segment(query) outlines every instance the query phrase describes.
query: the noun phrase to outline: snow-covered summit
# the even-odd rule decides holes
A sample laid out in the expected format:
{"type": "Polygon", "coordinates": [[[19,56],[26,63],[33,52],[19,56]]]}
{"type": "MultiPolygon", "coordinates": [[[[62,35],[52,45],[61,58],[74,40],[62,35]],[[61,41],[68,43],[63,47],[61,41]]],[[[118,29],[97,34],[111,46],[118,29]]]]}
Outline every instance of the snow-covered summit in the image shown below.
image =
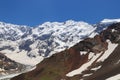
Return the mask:
{"type": "Polygon", "coordinates": [[[120,22],[120,19],[104,19],[100,22],[103,23],[115,23],[120,22]]]}
{"type": "Polygon", "coordinates": [[[8,23],[0,22],[0,40],[15,40],[13,41],[20,39],[23,35],[28,34],[29,34],[30,28],[30,27],[23,25],[16,25],[8,23]]]}

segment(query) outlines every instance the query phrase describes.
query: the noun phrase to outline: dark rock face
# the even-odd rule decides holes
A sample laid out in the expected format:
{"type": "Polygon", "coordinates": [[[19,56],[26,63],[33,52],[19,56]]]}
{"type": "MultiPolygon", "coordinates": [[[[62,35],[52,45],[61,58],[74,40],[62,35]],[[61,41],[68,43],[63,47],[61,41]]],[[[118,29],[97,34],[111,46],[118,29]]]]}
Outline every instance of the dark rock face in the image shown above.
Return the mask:
{"type": "Polygon", "coordinates": [[[6,74],[7,75],[12,73],[13,74],[17,73],[23,70],[25,66],[21,64],[17,63],[14,61],[8,58],[4,55],[1,53],[0,54],[0,76],[6,76],[5,75],[6,74]],[[2,74],[4,73],[4,75],[2,74]]]}
{"type": "Polygon", "coordinates": [[[38,64],[36,69],[30,72],[22,74],[10,80],[81,80],[79,79],[88,80],[104,80],[110,77],[115,75],[120,74],[120,61],[119,63],[120,57],[120,23],[116,23],[111,25],[105,30],[100,33],[100,35],[98,35],[93,38],[88,38],[78,43],[69,49],[66,50],[59,53],[53,55],[49,58],[44,59],[41,63],[38,64]],[[79,68],[83,65],[89,62],[92,59],[89,59],[89,55],[92,53],[94,53],[93,57],[101,53],[101,54],[97,59],[93,61],[91,65],[86,68],[82,73],[75,75],[71,77],[67,77],[66,74],[74,70],[79,68]],[[105,55],[105,51],[108,50],[108,44],[107,40],[109,40],[113,43],[118,45],[114,50],[112,53],[110,53],[109,57],[102,61],[97,62],[98,58],[99,60],[104,53],[105,55]],[[85,51],[87,53],[85,54],[81,54],[81,51],[85,51]],[[101,66],[100,68],[96,70],[91,70],[94,68],[99,68],[97,67],[101,66]],[[87,74],[91,74],[93,75],[83,76],[87,74]]]}
{"type": "Polygon", "coordinates": [[[14,51],[14,48],[10,46],[2,46],[4,47],[0,48],[0,51],[3,50],[7,49],[13,51],[14,51]]]}
{"type": "Polygon", "coordinates": [[[25,41],[19,46],[20,51],[21,50],[23,50],[30,51],[31,49],[29,46],[34,42],[29,39],[25,41]]]}
{"type": "Polygon", "coordinates": [[[110,39],[111,42],[115,43],[119,43],[120,41],[120,23],[115,23],[117,24],[113,24],[108,27],[108,29],[102,32],[101,35],[103,39],[103,41],[104,41],[108,39],[110,39]]]}
{"type": "Polygon", "coordinates": [[[0,61],[1,59],[0,63],[1,61],[0,68],[2,68],[6,70],[12,69],[16,69],[18,65],[13,61],[9,59],[5,56],[2,54],[0,54],[0,61]]]}
{"type": "Polygon", "coordinates": [[[92,52],[97,53],[101,51],[103,51],[107,49],[107,42],[103,41],[101,37],[102,36],[97,36],[99,35],[95,36],[94,38],[88,38],[83,41],[80,42],[76,45],[75,46],[77,50],[82,51],[92,52]]]}

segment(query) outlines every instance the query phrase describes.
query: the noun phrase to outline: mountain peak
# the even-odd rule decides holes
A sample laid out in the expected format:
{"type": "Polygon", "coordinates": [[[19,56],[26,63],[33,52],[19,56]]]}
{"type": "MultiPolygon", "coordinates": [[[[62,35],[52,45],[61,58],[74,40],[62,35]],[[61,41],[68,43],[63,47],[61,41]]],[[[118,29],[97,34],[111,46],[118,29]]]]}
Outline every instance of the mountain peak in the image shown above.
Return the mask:
{"type": "Polygon", "coordinates": [[[104,19],[100,22],[103,23],[115,23],[120,22],[120,18],[116,19],[104,19]]]}

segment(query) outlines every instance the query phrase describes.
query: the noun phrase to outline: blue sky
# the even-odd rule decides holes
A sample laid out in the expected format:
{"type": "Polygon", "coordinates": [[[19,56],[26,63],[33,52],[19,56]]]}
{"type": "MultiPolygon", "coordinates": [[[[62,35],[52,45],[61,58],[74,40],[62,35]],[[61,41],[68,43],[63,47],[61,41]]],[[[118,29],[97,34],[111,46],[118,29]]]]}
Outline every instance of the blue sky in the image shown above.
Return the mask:
{"type": "Polygon", "coordinates": [[[120,18],[120,0],[0,0],[0,21],[6,22],[9,23],[24,25],[35,26],[43,23],[47,21],[51,21],[52,22],[54,21],[63,22],[70,19],[78,21],[84,21],[90,23],[96,23],[105,18],[120,18]]]}

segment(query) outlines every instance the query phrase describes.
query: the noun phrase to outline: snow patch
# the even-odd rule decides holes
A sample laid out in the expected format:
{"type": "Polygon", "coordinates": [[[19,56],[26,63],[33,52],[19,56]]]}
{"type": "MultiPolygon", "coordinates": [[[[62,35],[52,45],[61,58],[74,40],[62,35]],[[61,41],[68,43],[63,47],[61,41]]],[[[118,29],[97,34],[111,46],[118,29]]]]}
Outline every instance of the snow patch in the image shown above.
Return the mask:
{"type": "Polygon", "coordinates": [[[120,80],[120,74],[116,75],[105,80],[120,80]]]}
{"type": "Polygon", "coordinates": [[[82,76],[84,77],[89,76],[93,74],[94,73],[89,73],[91,74],[86,74],[82,76]]]}
{"type": "Polygon", "coordinates": [[[112,32],[116,32],[118,30],[112,29],[112,32]]]}
{"type": "Polygon", "coordinates": [[[85,55],[89,52],[84,51],[80,51],[80,52],[81,55],[85,55]]]}
{"type": "Polygon", "coordinates": [[[102,62],[109,57],[109,56],[114,50],[118,45],[118,44],[111,43],[111,41],[107,40],[108,44],[108,49],[106,50],[102,56],[103,57],[101,57],[97,60],[98,62],[102,61],[102,62]]]}
{"type": "Polygon", "coordinates": [[[95,71],[101,68],[101,66],[99,66],[94,68],[90,69],[95,71]]]}

